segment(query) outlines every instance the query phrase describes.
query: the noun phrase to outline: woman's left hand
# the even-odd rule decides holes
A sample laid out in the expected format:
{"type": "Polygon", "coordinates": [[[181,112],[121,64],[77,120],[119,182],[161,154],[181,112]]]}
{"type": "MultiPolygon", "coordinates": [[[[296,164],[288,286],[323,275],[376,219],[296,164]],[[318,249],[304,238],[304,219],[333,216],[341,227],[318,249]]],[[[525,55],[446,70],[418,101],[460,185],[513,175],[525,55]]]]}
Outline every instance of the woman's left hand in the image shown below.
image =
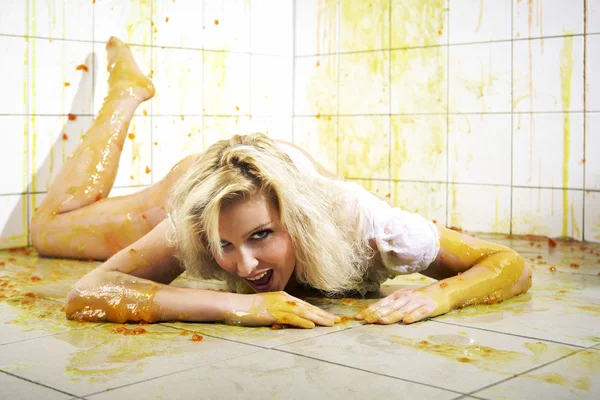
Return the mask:
{"type": "Polygon", "coordinates": [[[428,317],[432,317],[447,312],[439,301],[434,300],[429,293],[420,289],[402,289],[394,292],[390,295],[373,304],[356,315],[356,319],[363,320],[368,323],[391,324],[401,321],[405,323],[412,323],[428,317]]]}

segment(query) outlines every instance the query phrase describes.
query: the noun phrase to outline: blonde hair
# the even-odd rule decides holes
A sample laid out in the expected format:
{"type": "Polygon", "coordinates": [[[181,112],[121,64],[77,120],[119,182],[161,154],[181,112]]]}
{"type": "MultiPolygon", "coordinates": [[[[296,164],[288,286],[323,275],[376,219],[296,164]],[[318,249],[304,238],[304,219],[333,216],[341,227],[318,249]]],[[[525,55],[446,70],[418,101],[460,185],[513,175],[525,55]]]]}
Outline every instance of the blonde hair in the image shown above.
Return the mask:
{"type": "Polygon", "coordinates": [[[273,141],[263,134],[256,133],[245,136],[236,135],[228,140],[221,140],[208,148],[176,185],[171,197],[169,206],[175,229],[171,230],[170,239],[176,250],[176,254],[189,274],[206,279],[217,279],[226,281],[231,291],[248,292],[249,287],[243,279],[228,273],[218,266],[213,256],[221,252],[218,221],[221,207],[261,191],[278,208],[282,224],[287,230],[293,246],[296,260],[295,271],[296,279],[300,282],[332,294],[359,289],[372,277],[367,276],[373,254],[360,229],[363,225],[360,214],[351,203],[347,205],[339,189],[322,178],[302,174],[287,155],[277,147],[273,141]]]}

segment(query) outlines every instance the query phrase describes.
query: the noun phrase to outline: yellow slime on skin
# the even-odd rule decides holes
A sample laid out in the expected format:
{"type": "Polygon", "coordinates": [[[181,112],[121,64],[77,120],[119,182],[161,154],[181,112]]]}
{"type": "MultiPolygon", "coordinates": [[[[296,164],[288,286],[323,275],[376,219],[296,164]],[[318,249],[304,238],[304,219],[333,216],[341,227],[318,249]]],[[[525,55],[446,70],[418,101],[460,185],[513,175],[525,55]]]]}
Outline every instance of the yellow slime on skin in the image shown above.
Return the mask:
{"type": "Polygon", "coordinates": [[[445,228],[441,228],[440,246],[444,251],[439,262],[452,265],[459,264],[473,265],[472,267],[461,274],[442,280],[418,290],[428,296],[437,304],[437,308],[431,316],[439,315],[454,309],[482,303],[487,304],[497,303],[521,293],[525,292],[531,287],[532,279],[531,270],[525,266],[524,260],[512,249],[499,245],[482,241],[445,228]]]}
{"type": "Polygon", "coordinates": [[[156,292],[160,289],[159,285],[151,282],[129,281],[119,281],[113,282],[107,282],[99,286],[89,289],[74,289],[66,304],[65,312],[68,319],[91,322],[106,321],[124,323],[128,321],[137,321],[156,322],[161,308],[153,302],[156,292]]]}

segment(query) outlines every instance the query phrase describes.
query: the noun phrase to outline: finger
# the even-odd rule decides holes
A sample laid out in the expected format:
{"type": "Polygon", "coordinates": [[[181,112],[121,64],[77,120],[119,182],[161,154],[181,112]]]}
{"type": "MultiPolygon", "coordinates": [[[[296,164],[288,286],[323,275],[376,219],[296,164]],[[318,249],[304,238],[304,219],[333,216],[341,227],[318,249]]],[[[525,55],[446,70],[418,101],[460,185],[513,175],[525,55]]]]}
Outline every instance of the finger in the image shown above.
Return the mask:
{"type": "Polygon", "coordinates": [[[402,320],[405,323],[411,323],[419,321],[427,317],[431,316],[432,312],[431,307],[424,305],[426,306],[422,306],[414,311],[405,316],[402,320]]]}
{"type": "Polygon", "coordinates": [[[320,310],[314,310],[314,308],[304,307],[299,307],[295,314],[303,318],[311,321],[318,325],[327,326],[333,326],[337,320],[334,318],[330,318],[329,316],[325,316],[322,312],[317,312],[320,310]]]}
{"type": "Polygon", "coordinates": [[[400,309],[408,303],[409,303],[410,299],[406,296],[404,296],[389,303],[385,306],[380,308],[377,313],[380,319],[381,318],[386,317],[386,316],[395,311],[400,309]]]}
{"type": "Polygon", "coordinates": [[[296,301],[297,305],[302,305],[306,307],[306,309],[317,315],[318,315],[322,318],[329,320],[330,320],[335,323],[335,322],[339,322],[341,321],[340,317],[337,316],[322,309],[307,302],[303,300],[293,298],[295,299],[292,301],[296,301]]]}
{"type": "Polygon", "coordinates": [[[315,327],[315,324],[311,321],[290,313],[274,313],[274,317],[277,319],[277,323],[285,324],[299,327],[307,329],[311,329],[315,327]]]}
{"type": "Polygon", "coordinates": [[[370,318],[372,315],[377,314],[378,309],[385,306],[391,302],[393,302],[395,299],[394,295],[390,295],[371,305],[367,308],[363,310],[356,315],[356,319],[360,320],[370,318]]]}
{"type": "Polygon", "coordinates": [[[417,302],[410,302],[405,305],[397,310],[378,320],[377,322],[381,324],[391,324],[396,323],[403,319],[404,316],[412,312],[421,307],[422,304],[417,302]]]}

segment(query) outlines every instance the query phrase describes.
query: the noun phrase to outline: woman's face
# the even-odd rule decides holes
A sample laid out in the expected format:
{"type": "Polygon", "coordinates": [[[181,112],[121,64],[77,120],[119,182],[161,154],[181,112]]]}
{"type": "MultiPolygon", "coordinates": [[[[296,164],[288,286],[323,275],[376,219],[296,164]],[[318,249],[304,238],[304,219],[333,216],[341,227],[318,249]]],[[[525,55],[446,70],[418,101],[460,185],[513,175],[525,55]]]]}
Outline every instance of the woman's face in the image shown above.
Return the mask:
{"type": "Polygon", "coordinates": [[[228,272],[245,279],[256,292],[275,291],[283,290],[291,277],[295,266],[295,258],[293,246],[286,229],[281,223],[278,209],[261,193],[257,193],[247,198],[240,200],[221,208],[219,219],[219,231],[223,253],[223,257],[214,256],[219,266],[228,272]]]}

